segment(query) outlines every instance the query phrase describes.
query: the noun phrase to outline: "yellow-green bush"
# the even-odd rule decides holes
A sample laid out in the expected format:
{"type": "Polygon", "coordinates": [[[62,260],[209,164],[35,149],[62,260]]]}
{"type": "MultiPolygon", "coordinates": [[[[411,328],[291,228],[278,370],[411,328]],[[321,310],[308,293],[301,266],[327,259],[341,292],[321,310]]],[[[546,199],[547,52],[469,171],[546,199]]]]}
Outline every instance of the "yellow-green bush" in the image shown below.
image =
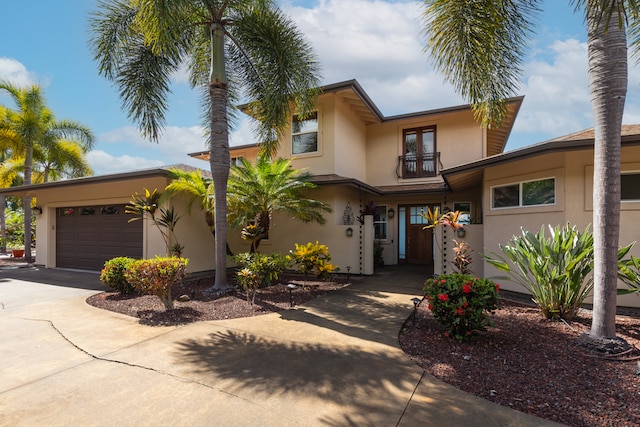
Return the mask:
{"type": "Polygon", "coordinates": [[[141,293],[145,294],[158,296],[165,306],[167,310],[173,309],[173,301],[171,293],[171,288],[173,284],[182,280],[185,276],[188,260],[184,258],[158,258],[152,259],[144,259],[133,262],[125,272],[125,278],[130,283],[141,293]]]}

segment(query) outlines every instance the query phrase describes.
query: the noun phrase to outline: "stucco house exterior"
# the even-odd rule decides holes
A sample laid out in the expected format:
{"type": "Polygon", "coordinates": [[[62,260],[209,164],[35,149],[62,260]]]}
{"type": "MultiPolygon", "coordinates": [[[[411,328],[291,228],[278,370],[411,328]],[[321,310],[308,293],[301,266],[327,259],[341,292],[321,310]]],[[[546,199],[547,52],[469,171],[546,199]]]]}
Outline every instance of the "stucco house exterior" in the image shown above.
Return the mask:
{"type": "MultiPolygon", "coordinates": [[[[505,153],[504,149],[524,97],[509,99],[507,117],[501,128],[481,128],[468,104],[393,116],[384,116],[355,79],[323,87],[314,113],[306,117],[293,116],[290,129],[281,140],[277,157],[291,159],[293,168],[309,170],[317,187],[309,195],[332,206],[324,225],[300,222],[279,214],[274,215],[268,240],[262,240],[259,251],[287,253],[295,244],[318,241],[330,248],[332,263],[353,274],[373,274],[374,246],[382,247],[384,263],[425,265],[425,271],[451,272],[453,239],[468,241],[474,252],[472,268],[476,275],[489,277],[500,274],[482,260],[481,253],[496,251],[523,227],[536,232],[543,225],[575,224],[582,229],[592,222],[593,131],[585,131],[505,153]],[[424,230],[425,221],[419,214],[428,207],[463,211],[468,222],[458,236],[448,229],[424,230]],[[360,218],[360,211],[372,202],[379,206],[378,215],[360,218]],[[543,192],[527,195],[532,185],[543,192]]],[[[124,214],[124,205],[146,188],[162,190],[168,184],[167,167],[120,174],[90,177],[0,190],[0,194],[35,196],[42,213],[37,216],[36,263],[44,266],[99,270],[104,260],[120,255],[151,257],[166,253],[161,237],[149,220],[129,222],[130,216],[124,214]]],[[[621,245],[637,240],[640,203],[640,126],[625,126],[623,134],[623,199],[621,222],[621,245]]],[[[176,229],[177,240],[185,246],[184,256],[190,259],[189,272],[211,270],[215,265],[214,241],[197,206],[188,209],[187,201],[178,197],[171,202],[182,217],[176,229]]],[[[241,157],[254,161],[259,152],[257,144],[231,148],[232,162],[241,157]]],[[[241,240],[239,230],[230,230],[228,239],[231,250],[236,253],[249,250],[249,242],[241,240]]],[[[629,296],[619,299],[619,305],[640,306],[640,298],[629,296]]],[[[202,159],[202,169],[208,169],[208,152],[192,153],[192,157],[202,159]]],[[[518,285],[502,282],[504,288],[524,292],[518,285]]],[[[640,246],[632,252],[640,254],[640,246]]]]}

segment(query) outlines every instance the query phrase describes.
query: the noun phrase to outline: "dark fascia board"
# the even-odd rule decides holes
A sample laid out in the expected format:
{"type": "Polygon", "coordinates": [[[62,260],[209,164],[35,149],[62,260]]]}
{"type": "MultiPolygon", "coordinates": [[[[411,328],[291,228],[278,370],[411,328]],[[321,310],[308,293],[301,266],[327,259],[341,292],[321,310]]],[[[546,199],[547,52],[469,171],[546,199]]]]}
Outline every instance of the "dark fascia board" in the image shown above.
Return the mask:
{"type": "MultiPolygon", "coordinates": [[[[387,122],[388,121],[400,120],[412,118],[442,114],[455,112],[467,110],[471,110],[471,104],[464,104],[455,106],[423,111],[392,116],[384,117],[383,121],[387,122]]],[[[518,110],[514,116],[516,116],[521,104],[524,99],[524,96],[520,96],[507,99],[507,103],[518,103],[518,110]]]]}
{"type": "Polygon", "coordinates": [[[353,178],[348,178],[335,175],[316,175],[312,177],[311,182],[319,186],[330,185],[346,185],[353,186],[375,195],[381,195],[381,192],[376,188],[353,178]]]}
{"type": "MultiPolygon", "coordinates": [[[[248,143],[250,144],[246,144],[235,146],[230,146],[229,148],[230,152],[234,151],[235,150],[239,150],[249,148],[259,147],[260,143],[248,143]]],[[[192,153],[188,153],[187,155],[193,158],[197,158],[199,156],[208,155],[210,152],[210,150],[205,150],[201,151],[192,153]]]]}
{"type": "MultiPolygon", "coordinates": [[[[497,155],[473,162],[468,163],[442,170],[441,173],[446,181],[446,176],[454,175],[459,173],[463,173],[516,161],[551,153],[563,152],[593,149],[594,143],[594,139],[590,139],[570,140],[571,141],[559,140],[550,140],[497,155]]],[[[640,135],[630,135],[621,137],[621,142],[623,146],[627,146],[640,145],[640,135]]]]}
{"type": "Polygon", "coordinates": [[[141,178],[160,177],[167,177],[170,169],[175,168],[187,170],[195,170],[198,168],[182,164],[178,164],[129,172],[105,175],[91,176],[51,182],[18,186],[0,189],[0,195],[24,195],[29,193],[33,193],[38,190],[76,186],[90,184],[115,182],[141,178]]]}

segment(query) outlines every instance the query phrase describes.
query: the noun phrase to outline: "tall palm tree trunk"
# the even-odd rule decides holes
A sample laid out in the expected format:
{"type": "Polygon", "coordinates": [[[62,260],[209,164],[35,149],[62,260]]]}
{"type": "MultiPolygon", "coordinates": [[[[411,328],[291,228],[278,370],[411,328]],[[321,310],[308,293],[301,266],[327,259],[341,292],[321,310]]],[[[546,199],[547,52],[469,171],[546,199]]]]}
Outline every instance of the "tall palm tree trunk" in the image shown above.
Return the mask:
{"type": "Polygon", "coordinates": [[[611,18],[612,23],[606,31],[602,30],[603,23],[596,23],[593,18],[588,20],[588,53],[591,100],[593,110],[595,137],[594,160],[593,223],[594,249],[594,291],[593,320],[589,336],[595,339],[612,338],[616,336],[615,325],[619,235],[620,189],[621,127],[627,87],[627,44],[625,28],[617,25],[617,15],[611,18]]]}
{"type": "Polygon", "coordinates": [[[210,166],[214,185],[215,237],[216,264],[214,289],[223,289],[227,287],[226,266],[227,218],[227,188],[230,166],[230,158],[228,138],[228,122],[227,111],[228,95],[227,91],[228,85],[226,77],[224,47],[224,29],[218,24],[211,29],[212,58],[209,91],[211,106],[210,135],[210,166]]]}

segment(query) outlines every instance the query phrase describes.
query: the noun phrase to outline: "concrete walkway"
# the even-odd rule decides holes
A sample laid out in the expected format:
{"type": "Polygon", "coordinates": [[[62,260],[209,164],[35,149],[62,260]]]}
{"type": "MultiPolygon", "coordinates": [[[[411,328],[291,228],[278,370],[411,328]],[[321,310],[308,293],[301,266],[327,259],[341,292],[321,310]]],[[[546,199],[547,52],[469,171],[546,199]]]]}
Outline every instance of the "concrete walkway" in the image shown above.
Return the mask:
{"type": "Polygon", "coordinates": [[[412,297],[420,295],[426,271],[388,267],[374,277],[356,278],[352,286],[288,311],[250,318],[196,323],[187,326],[155,327],[139,324],[136,319],[96,309],[83,301],[101,288],[96,274],[52,270],[22,269],[0,271],[0,425],[8,426],[322,426],[534,426],[554,424],[494,404],[462,392],[426,374],[398,348],[397,337],[400,326],[413,310],[412,297]]]}

